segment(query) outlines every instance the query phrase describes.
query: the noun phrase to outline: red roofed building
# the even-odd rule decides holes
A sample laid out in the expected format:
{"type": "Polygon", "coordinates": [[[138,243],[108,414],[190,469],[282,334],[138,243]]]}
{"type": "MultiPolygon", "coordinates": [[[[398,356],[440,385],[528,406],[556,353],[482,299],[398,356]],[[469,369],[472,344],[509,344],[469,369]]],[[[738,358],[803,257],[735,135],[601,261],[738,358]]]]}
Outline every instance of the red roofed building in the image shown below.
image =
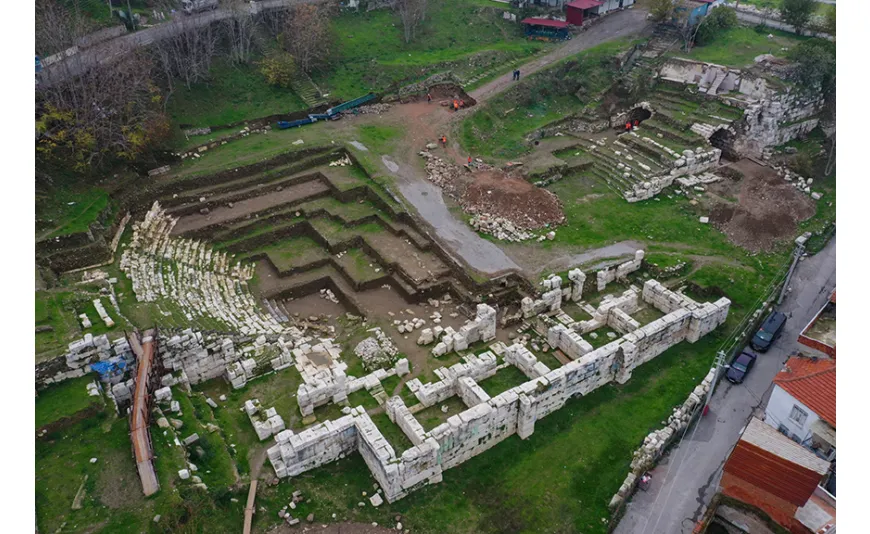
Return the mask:
{"type": "Polygon", "coordinates": [[[604,1],[594,0],[573,0],[565,5],[565,10],[567,22],[574,25],[578,26],[582,25],[584,18],[587,14],[587,10],[603,5],[604,1]]]}
{"type": "Polygon", "coordinates": [[[749,423],[725,464],[719,485],[722,494],[750,505],[762,511],[777,523],[795,534],[828,533],[835,523],[835,499],[820,488],[819,484],[828,472],[830,464],[754,417],[749,423]]]}
{"type": "Polygon", "coordinates": [[[774,386],[765,413],[765,422],[802,445],[811,449],[825,459],[834,460],[836,448],[836,364],[834,360],[802,357],[792,357],[786,362],[785,367],[774,377],[774,386]]]}

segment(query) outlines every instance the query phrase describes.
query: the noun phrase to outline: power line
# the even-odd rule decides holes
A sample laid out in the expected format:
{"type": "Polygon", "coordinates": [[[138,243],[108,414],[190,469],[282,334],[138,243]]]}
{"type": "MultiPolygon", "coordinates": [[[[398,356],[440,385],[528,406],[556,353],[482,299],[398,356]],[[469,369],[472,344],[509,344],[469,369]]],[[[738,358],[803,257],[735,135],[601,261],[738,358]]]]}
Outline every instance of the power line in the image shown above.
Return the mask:
{"type": "MultiPolygon", "coordinates": [[[[743,329],[754,312],[765,297],[771,297],[776,285],[786,274],[791,261],[786,261],[750,309],[728,337],[725,339],[717,352],[717,359],[721,352],[729,353],[737,343],[738,336],[738,332],[743,329]],[[722,350],[728,345],[728,351],[722,350]]],[[[675,447],[678,448],[683,442],[691,424],[688,424],[684,430],[680,438],[675,447]]],[[[677,468],[675,479],[679,476],[681,470],[685,460],[685,453],[680,459],[677,468]]],[[[704,408],[699,404],[692,413],[689,421],[693,420],[699,409],[704,408]]],[[[662,510],[658,516],[652,532],[654,533],[662,516],[664,510],[662,510]]],[[[661,494],[658,494],[654,501],[652,509],[656,509],[661,494]]],[[[675,484],[671,484],[666,500],[669,500],[675,484]]],[[[647,516],[644,526],[643,532],[648,532],[646,528],[651,516],[647,516]]],[[[692,433],[692,440],[700,424],[695,424],[692,433]]],[[[670,465],[665,475],[666,478],[670,471],[670,465]]],[[[711,382],[711,389],[716,385],[711,382]]]]}

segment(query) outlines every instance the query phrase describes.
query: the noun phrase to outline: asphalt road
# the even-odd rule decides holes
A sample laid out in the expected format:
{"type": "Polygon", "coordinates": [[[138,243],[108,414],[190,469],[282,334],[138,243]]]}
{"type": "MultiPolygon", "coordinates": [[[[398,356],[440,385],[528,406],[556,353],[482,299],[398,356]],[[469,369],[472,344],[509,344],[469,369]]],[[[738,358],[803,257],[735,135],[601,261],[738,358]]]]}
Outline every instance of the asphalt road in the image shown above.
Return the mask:
{"type": "MultiPolygon", "coordinates": [[[[738,11],[737,14],[737,18],[741,21],[750,24],[755,25],[762,23],[769,27],[792,33],[795,33],[794,27],[785,23],[774,20],[769,18],[765,19],[759,16],[744,12],[738,11]]],[[[817,33],[806,31],[805,34],[823,38],[831,38],[827,33],[817,33]]]]}
{"type": "MultiPolygon", "coordinates": [[[[560,60],[602,43],[619,38],[642,33],[644,30],[651,29],[653,25],[646,19],[648,12],[640,8],[635,7],[610,14],[603,18],[601,22],[580,33],[559,47],[539,58],[518,67],[523,77],[543,69],[560,60]]],[[[503,91],[513,83],[509,72],[504,75],[474,90],[470,94],[479,103],[503,91]]]]}
{"type": "Polygon", "coordinates": [[[783,334],[769,352],[762,354],[745,382],[739,386],[723,380],[719,383],[711,401],[710,410],[686,435],[684,441],[652,471],[652,484],[648,492],[638,491],[627,506],[625,514],[615,530],[615,534],[679,534],[690,533],[716,492],[723,465],[745,426],[753,414],[763,417],[763,410],[771,391],[772,380],[790,355],[804,346],[797,344],[797,335],[820,308],[836,285],[836,236],[820,253],[799,263],[790,283],[792,289],[778,309],[789,316],[783,334]]]}
{"type": "MultiPolygon", "coordinates": [[[[214,10],[188,16],[179,12],[173,20],[115,38],[96,45],[46,67],[37,77],[41,84],[49,85],[86,71],[95,65],[112,61],[140,47],[146,46],[183,32],[229,18],[232,14],[232,10],[221,8],[214,10]]],[[[323,0],[264,0],[257,3],[259,11],[285,9],[295,4],[319,2],[323,0]]]]}

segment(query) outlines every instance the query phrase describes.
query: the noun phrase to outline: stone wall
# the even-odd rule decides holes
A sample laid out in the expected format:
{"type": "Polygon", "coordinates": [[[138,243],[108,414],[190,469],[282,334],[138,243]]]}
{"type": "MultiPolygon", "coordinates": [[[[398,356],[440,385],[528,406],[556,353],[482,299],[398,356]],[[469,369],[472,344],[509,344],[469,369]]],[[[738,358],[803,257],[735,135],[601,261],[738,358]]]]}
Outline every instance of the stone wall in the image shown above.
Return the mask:
{"type": "MultiPolygon", "coordinates": [[[[633,370],[675,344],[688,338],[689,332],[706,333],[727,316],[729,302],[725,298],[711,305],[701,305],[683,297],[684,307],[677,307],[664,317],[590,352],[559,368],[545,372],[523,345],[516,344],[505,349],[505,359],[533,378],[490,399],[474,381],[495,373],[495,357],[487,352],[478,357],[466,357],[467,363],[435,371],[442,381],[423,386],[417,378],[408,382],[409,387],[427,407],[456,393],[471,407],[425,433],[397,396],[387,403],[387,415],[399,425],[415,445],[399,458],[361,407],[353,409],[350,414],[335,421],[328,421],[297,434],[290,431],[281,432],[276,438],[277,444],[267,452],[278,477],[293,476],[357,450],[364,458],[388,501],[395,501],[422,485],[440,482],[442,472],[484,452],[514,434],[524,440],[534,432],[535,422],[560,408],[572,397],[585,395],[612,381],[623,383],[629,379],[633,370]]],[[[651,280],[644,293],[664,307],[680,297],[651,280]]],[[[566,330],[557,326],[550,329],[561,337],[566,330]]],[[[675,412],[672,421],[683,421],[683,412],[675,412]]],[[[700,396],[693,392],[692,401],[700,396]]]]}
{"type": "MultiPolygon", "coordinates": [[[[94,336],[89,333],[84,335],[82,339],[69,343],[67,352],[63,355],[48,362],[36,366],[36,385],[39,387],[60,382],[72,378],[80,377],[92,372],[90,364],[105,361],[122,362],[127,370],[135,368],[136,361],[131,349],[125,337],[121,337],[110,342],[107,335],[94,336]]],[[[118,382],[123,378],[123,374],[102,377],[114,384],[118,382]]]]}
{"type": "Polygon", "coordinates": [[[458,332],[449,327],[443,330],[444,334],[440,342],[436,344],[432,351],[433,355],[440,356],[453,351],[459,352],[467,349],[469,345],[480,341],[487,342],[495,339],[497,313],[495,309],[486,304],[477,304],[475,318],[462,326],[458,332]]]}
{"type": "Polygon", "coordinates": [[[162,358],[164,368],[171,372],[181,372],[181,382],[196,384],[220,376],[225,373],[227,366],[238,359],[235,345],[232,339],[225,337],[206,338],[201,332],[194,332],[189,328],[182,332],[167,339],[158,345],[158,356],[162,358]]]}
{"type": "Polygon", "coordinates": [[[478,381],[482,380],[495,374],[497,365],[496,356],[490,352],[485,352],[479,355],[471,354],[463,357],[463,361],[448,368],[441,368],[435,369],[434,374],[441,379],[437,382],[424,384],[417,378],[409,380],[406,385],[424,406],[431,406],[456,394],[456,381],[462,377],[470,377],[478,381]]]}

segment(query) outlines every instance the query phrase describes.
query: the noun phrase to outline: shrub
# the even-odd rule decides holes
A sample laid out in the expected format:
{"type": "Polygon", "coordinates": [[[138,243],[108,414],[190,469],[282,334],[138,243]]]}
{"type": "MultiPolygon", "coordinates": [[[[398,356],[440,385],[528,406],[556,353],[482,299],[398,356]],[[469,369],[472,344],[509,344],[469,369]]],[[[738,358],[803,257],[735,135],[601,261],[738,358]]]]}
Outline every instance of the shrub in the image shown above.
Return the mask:
{"type": "Polygon", "coordinates": [[[263,75],[269,85],[285,88],[289,88],[296,70],[296,64],[292,55],[286,52],[278,52],[268,56],[259,62],[260,71],[263,75]]]}
{"type": "Polygon", "coordinates": [[[720,7],[713,10],[711,14],[706,17],[698,29],[695,40],[697,45],[703,46],[712,42],[721,34],[731,28],[737,26],[738,21],[735,9],[720,7]]]}

